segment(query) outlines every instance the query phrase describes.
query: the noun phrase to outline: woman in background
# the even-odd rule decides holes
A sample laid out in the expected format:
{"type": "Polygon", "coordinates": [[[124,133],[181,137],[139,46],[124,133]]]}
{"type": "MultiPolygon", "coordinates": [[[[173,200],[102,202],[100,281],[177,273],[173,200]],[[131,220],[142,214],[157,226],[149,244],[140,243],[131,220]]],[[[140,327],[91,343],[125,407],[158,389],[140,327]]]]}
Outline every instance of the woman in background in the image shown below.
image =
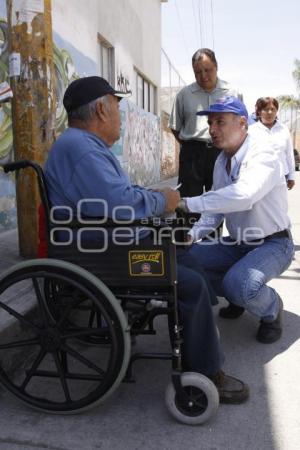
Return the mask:
{"type": "Polygon", "coordinates": [[[289,190],[292,189],[295,184],[295,167],[292,143],[290,133],[287,127],[278,120],[277,115],[279,107],[277,99],[272,97],[262,97],[257,100],[255,107],[257,122],[253,124],[249,127],[249,133],[262,135],[270,140],[275,151],[282,162],[287,182],[287,186],[289,190]]]}

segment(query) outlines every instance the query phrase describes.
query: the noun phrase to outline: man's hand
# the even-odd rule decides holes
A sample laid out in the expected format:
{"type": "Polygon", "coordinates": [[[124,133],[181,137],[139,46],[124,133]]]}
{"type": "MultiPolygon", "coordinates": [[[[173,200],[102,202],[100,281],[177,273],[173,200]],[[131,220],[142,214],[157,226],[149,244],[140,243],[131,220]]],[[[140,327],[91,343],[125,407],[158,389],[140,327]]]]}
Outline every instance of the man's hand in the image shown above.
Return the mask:
{"type": "Polygon", "coordinates": [[[295,183],[295,181],[293,180],[288,180],[287,183],[288,190],[290,190],[294,187],[295,183]]]}
{"type": "Polygon", "coordinates": [[[186,199],[182,198],[181,198],[179,203],[177,207],[177,210],[181,213],[188,213],[190,212],[187,206],[187,204],[186,199]]]}
{"type": "Polygon", "coordinates": [[[169,214],[174,213],[180,200],[180,193],[177,191],[169,187],[166,187],[159,191],[164,194],[166,201],[165,210],[165,214],[169,214]]]}
{"type": "Polygon", "coordinates": [[[192,235],[188,234],[186,236],[186,243],[190,245],[193,243],[193,239],[192,235]]]}

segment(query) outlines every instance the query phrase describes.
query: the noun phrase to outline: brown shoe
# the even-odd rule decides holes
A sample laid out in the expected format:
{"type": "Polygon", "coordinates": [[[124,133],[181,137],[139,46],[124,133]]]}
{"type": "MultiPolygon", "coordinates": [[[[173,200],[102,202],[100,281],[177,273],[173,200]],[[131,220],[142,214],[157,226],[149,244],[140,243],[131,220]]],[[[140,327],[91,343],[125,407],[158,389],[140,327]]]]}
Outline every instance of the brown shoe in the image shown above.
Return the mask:
{"type": "Polygon", "coordinates": [[[220,403],[235,404],[239,404],[247,400],[249,396],[249,389],[247,385],[241,381],[235,378],[225,374],[221,369],[212,379],[212,380],[216,386],[219,393],[220,403]]]}

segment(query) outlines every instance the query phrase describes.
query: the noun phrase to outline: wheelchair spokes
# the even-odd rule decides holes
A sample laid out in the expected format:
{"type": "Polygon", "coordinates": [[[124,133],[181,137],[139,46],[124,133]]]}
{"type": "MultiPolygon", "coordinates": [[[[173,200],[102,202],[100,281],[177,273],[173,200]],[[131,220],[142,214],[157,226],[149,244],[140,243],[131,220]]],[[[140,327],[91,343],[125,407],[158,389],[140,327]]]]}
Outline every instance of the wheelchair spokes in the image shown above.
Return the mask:
{"type": "Polygon", "coordinates": [[[69,328],[75,328],[79,331],[77,338],[92,344],[102,344],[109,343],[109,331],[105,324],[105,320],[103,314],[96,309],[92,301],[81,293],[76,289],[63,283],[52,280],[45,281],[44,290],[45,296],[49,310],[55,319],[64,324],[69,328]],[[85,327],[91,331],[85,333],[80,331],[80,329],[85,327]],[[90,332],[95,329],[94,333],[90,332]]]}
{"type": "Polygon", "coordinates": [[[120,371],[125,372],[129,356],[129,337],[125,339],[123,326],[117,313],[103,293],[82,276],[67,271],[63,273],[55,265],[47,272],[30,267],[12,274],[5,279],[0,293],[0,310],[2,316],[7,315],[13,321],[14,329],[18,328],[18,340],[12,335],[5,338],[0,345],[0,357],[2,362],[0,370],[0,379],[9,390],[26,402],[39,409],[57,412],[75,412],[87,408],[96,403],[121,380],[120,371]],[[23,313],[24,305],[21,298],[14,299],[14,292],[23,292],[30,286],[30,296],[32,303],[31,313],[23,313]],[[11,361],[17,354],[19,362],[15,378],[11,379],[10,374],[3,361],[11,361]],[[8,306],[1,301],[3,297],[12,299],[8,306]]]}

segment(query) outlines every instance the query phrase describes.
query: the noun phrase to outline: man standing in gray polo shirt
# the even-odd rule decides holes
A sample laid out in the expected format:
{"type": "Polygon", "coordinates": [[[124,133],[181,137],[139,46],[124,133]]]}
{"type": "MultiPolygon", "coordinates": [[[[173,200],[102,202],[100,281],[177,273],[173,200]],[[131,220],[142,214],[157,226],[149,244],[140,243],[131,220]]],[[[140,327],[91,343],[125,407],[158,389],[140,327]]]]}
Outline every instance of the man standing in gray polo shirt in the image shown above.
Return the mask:
{"type": "Polygon", "coordinates": [[[218,99],[230,95],[239,96],[242,100],[242,96],[237,94],[236,90],[232,89],[226,81],[220,80],[217,76],[217,71],[218,67],[215,55],[213,51],[207,48],[203,48],[196,51],[192,58],[192,64],[195,76],[196,82],[184,87],[177,95],[174,103],[169,122],[169,126],[180,145],[179,168],[179,177],[178,182],[182,184],[180,188],[181,197],[189,197],[201,195],[205,191],[211,190],[212,184],[212,176],[215,161],[220,151],[211,144],[206,117],[195,114],[201,110],[205,110],[218,99]]]}

